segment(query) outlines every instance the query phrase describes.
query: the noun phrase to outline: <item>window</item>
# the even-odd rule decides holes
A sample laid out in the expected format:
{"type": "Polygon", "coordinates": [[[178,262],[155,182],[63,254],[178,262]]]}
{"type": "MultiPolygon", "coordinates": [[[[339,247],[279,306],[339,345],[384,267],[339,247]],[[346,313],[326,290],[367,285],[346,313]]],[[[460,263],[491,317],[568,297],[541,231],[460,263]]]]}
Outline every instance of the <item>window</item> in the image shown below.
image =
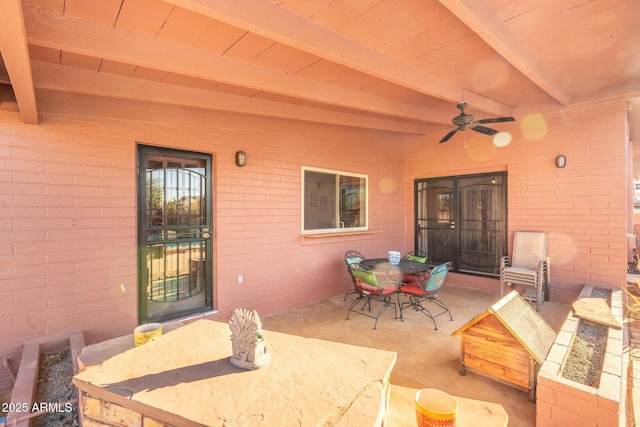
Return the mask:
{"type": "Polygon", "coordinates": [[[368,222],[367,195],[368,191],[366,175],[303,167],[302,171],[303,179],[303,213],[303,233],[332,232],[367,230],[368,222]]]}

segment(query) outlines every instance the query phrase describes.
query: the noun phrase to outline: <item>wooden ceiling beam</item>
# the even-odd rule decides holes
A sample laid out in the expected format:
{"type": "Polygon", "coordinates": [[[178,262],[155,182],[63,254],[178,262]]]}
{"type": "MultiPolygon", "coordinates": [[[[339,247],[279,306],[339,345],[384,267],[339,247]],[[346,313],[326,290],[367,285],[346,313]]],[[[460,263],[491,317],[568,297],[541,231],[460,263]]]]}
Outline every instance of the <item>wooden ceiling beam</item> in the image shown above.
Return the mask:
{"type": "Polygon", "coordinates": [[[22,118],[26,124],[38,124],[38,117],[35,95],[33,85],[27,41],[25,30],[21,0],[0,0],[0,29],[0,49],[22,118]]]}
{"type": "Polygon", "coordinates": [[[326,83],[316,81],[195,49],[142,36],[32,6],[25,3],[24,12],[27,39],[30,44],[149,68],[211,81],[220,82],[315,102],[398,118],[443,124],[450,124],[450,114],[416,105],[395,101],[326,83]]]}
{"type": "Polygon", "coordinates": [[[498,16],[488,3],[475,0],[438,0],[444,6],[511,64],[544,91],[561,104],[565,106],[571,104],[571,95],[547,73],[498,16]]]}
{"type": "MultiPolygon", "coordinates": [[[[286,45],[406,88],[434,97],[455,103],[461,101],[463,88],[429,74],[398,60],[394,59],[358,42],[276,4],[268,0],[163,0],[166,2],[191,11],[252,32],[286,45]]],[[[471,99],[464,99],[471,105],[477,109],[501,116],[511,115],[513,108],[474,93],[471,99]]]]}
{"type": "Polygon", "coordinates": [[[41,89],[143,102],[147,102],[255,115],[347,126],[416,134],[428,133],[429,128],[425,124],[403,122],[387,118],[374,118],[346,111],[340,112],[256,98],[250,98],[200,89],[182,87],[170,84],[144,80],[42,62],[32,61],[32,67],[37,89],[41,89]]]}

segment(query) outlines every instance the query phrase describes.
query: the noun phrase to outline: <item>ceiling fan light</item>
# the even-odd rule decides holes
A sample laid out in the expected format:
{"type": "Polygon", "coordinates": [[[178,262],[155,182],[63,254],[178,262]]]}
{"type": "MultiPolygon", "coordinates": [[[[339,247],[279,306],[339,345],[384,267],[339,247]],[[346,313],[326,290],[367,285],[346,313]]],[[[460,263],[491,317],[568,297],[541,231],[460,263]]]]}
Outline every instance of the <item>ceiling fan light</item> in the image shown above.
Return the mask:
{"type": "Polygon", "coordinates": [[[512,139],[512,137],[511,133],[507,132],[498,132],[493,138],[493,144],[498,147],[503,147],[508,146],[512,139]]]}

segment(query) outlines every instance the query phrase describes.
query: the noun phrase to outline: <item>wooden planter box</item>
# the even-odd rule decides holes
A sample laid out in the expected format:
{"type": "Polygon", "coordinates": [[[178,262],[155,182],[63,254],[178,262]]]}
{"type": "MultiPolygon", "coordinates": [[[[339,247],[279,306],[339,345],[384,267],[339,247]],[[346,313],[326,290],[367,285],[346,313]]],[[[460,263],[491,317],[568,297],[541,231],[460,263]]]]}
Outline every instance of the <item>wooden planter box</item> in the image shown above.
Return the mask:
{"type": "MultiPolygon", "coordinates": [[[[40,353],[60,350],[66,347],[70,347],[74,373],[78,372],[77,358],[85,344],[83,331],[76,331],[69,333],[35,339],[27,342],[23,348],[22,357],[15,384],[12,394],[11,406],[17,408],[32,408],[34,398],[36,393],[39,369],[40,353]]],[[[32,418],[42,414],[22,411],[20,412],[10,412],[7,417],[7,425],[17,427],[29,427],[32,418]]]]}
{"type": "Polygon", "coordinates": [[[461,336],[461,375],[465,375],[467,371],[475,372],[528,393],[530,402],[535,402],[535,386],[537,373],[556,337],[556,333],[520,295],[514,291],[480,314],[452,334],[461,336]]]}

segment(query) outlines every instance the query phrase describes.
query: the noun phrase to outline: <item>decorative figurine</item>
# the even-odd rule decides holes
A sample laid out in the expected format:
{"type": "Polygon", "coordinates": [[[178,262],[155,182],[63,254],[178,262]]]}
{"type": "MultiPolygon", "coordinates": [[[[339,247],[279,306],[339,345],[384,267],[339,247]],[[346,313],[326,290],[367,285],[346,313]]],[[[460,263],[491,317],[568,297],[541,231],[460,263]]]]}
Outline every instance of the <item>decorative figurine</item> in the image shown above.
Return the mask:
{"type": "Polygon", "coordinates": [[[245,309],[236,309],[233,314],[229,322],[231,333],[232,348],[233,354],[230,360],[231,364],[242,369],[253,370],[261,367],[267,364],[270,359],[270,355],[266,351],[265,343],[258,314],[255,310],[251,312],[245,309]]]}

